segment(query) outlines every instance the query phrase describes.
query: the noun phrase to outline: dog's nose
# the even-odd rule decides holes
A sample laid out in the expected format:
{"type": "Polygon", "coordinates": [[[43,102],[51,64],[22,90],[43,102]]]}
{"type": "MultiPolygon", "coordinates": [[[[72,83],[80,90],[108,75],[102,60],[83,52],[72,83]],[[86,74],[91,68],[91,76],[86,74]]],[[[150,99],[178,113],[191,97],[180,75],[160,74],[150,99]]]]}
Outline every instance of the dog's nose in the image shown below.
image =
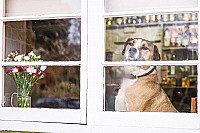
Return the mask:
{"type": "Polygon", "coordinates": [[[133,47],[129,49],[129,52],[132,53],[136,53],[137,51],[137,49],[133,47]]]}

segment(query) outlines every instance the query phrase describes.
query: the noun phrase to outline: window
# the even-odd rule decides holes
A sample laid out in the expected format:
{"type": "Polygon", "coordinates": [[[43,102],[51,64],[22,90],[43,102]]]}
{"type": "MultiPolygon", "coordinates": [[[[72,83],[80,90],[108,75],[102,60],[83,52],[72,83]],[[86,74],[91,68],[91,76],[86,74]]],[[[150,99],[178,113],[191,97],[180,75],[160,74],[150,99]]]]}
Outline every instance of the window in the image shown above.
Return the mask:
{"type": "MultiPolygon", "coordinates": [[[[98,106],[99,113],[96,120],[96,124],[103,125],[110,125],[114,122],[115,126],[157,127],[179,128],[198,129],[198,125],[189,124],[190,122],[195,123],[197,122],[198,113],[185,113],[187,112],[191,112],[191,98],[198,96],[198,87],[199,85],[197,80],[199,72],[199,61],[198,53],[199,45],[197,45],[197,39],[192,47],[185,46],[187,47],[180,46],[179,48],[167,46],[163,48],[165,34],[167,29],[169,30],[171,39],[171,32],[178,31],[180,26],[187,29],[195,29],[195,24],[198,28],[198,17],[194,20],[187,20],[185,16],[194,14],[198,15],[197,1],[192,1],[191,4],[186,4],[188,1],[175,3],[172,1],[168,1],[168,3],[162,4],[157,1],[153,1],[144,6],[144,1],[125,1],[127,2],[111,1],[105,1],[105,6],[99,3],[97,4],[102,6],[98,8],[100,12],[95,12],[98,16],[93,16],[89,13],[92,19],[89,19],[89,24],[96,28],[93,30],[89,30],[89,36],[92,32],[97,37],[94,42],[88,42],[92,43],[96,42],[99,46],[94,47],[89,53],[92,52],[99,55],[93,60],[100,61],[90,68],[99,70],[92,79],[99,87],[99,88],[105,88],[97,91],[96,93],[104,95],[98,96],[99,102],[95,101],[98,106]],[[155,111],[151,112],[143,110],[145,112],[137,111],[115,111],[115,96],[121,84],[121,79],[124,67],[133,67],[136,66],[156,66],[160,82],[164,84],[163,87],[167,94],[169,99],[171,99],[173,104],[181,113],[172,113],[173,111],[165,113],[161,111],[155,111]],[[124,48],[124,44],[129,38],[143,38],[152,42],[157,45],[158,49],[160,52],[161,61],[144,61],[144,59],[132,61],[125,61],[122,52],[124,48]],[[194,83],[194,89],[190,89],[186,91],[186,87],[181,86],[188,86],[184,82],[185,78],[182,76],[186,74],[189,69],[196,73],[190,75],[188,79],[192,78],[196,83],[190,81],[191,85],[194,83]],[[179,81],[174,82],[174,79],[180,74],[178,74],[179,69],[186,70],[181,77],[183,81],[180,86],[179,81]],[[167,16],[167,20],[158,22],[158,16],[167,16]],[[190,92],[185,100],[182,99],[186,92],[190,92]],[[177,20],[174,16],[183,16],[182,20],[177,20]],[[176,50],[177,54],[174,59],[174,51],[176,50]],[[92,20],[96,20],[94,24],[90,23],[92,20]],[[98,28],[93,25],[99,25],[98,28]],[[168,82],[170,82],[170,87],[168,86],[168,82]],[[185,24],[189,26],[184,27],[185,24]],[[95,34],[95,31],[99,32],[95,34]],[[170,76],[167,76],[169,72],[170,76]],[[173,83],[175,89],[173,89],[173,83]],[[94,79],[96,76],[97,80],[94,79]],[[144,22],[141,21],[148,21],[144,22]]],[[[177,37],[175,37],[175,41],[171,40],[177,46],[178,42],[177,37]]],[[[197,35],[199,30],[194,30],[197,35]]],[[[90,79],[92,76],[88,75],[90,79]]],[[[196,38],[198,38],[196,34],[196,38]]],[[[89,66],[93,64],[89,64],[89,66]]]]}
{"type": "MultiPolygon", "coordinates": [[[[86,124],[86,101],[87,79],[87,56],[83,53],[87,53],[87,26],[86,5],[77,0],[73,2],[66,0],[52,2],[48,0],[41,2],[28,0],[30,1],[5,1],[3,9],[6,13],[1,16],[1,24],[2,38],[3,46],[1,43],[1,49],[3,53],[1,56],[1,68],[3,77],[1,86],[3,86],[1,91],[3,95],[1,95],[1,120],[7,120],[32,121],[51,122],[74,123],[79,123],[86,124]],[[45,77],[38,81],[33,87],[30,92],[30,96],[28,105],[31,108],[22,108],[18,107],[23,103],[17,103],[20,101],[18,85],[14,81],[8,74],[7,74],[12,67],[21,68],[23,73],[25,68],[36,68],[31,66],[47,66],[43,76],[45,77]],[[38,57],[39,54],[40,56],[39,62],[14,62],[9,58],[5,61],[6,57],[13,51],[16,51],[20,54],[34,54],[38,57]],[[18,91],[18,98],[16,94],[16,93],[18,91]],[[17,116],[15,112],[19,112],[17,116]],[[51,6],[52,4],[57,6],[51,6]]],[[[30,72],[29,74],[35,74],[30,72]]]]}
{"type": "Polygon", "coordinates": [[[142,132],[142,133],[159,131],[170,132],[199,132],[200,128],[199,114],[200,106],[199,90],[200,86],[199,82],[200,78],[199,37],[199,0],[157,0],[146,1],[126,0],[122,1],[116,0],[81,0],[73,0],[45,0],[41,1],[37,0],[0,0],[0,50],[2,53],[0,56],[0,87],[0,130],[15,130],[41,132],[65,132],[69,131],[76,132],[142,132]],[[29,100],[31,107],[27,108],[22,108],[18,107],[16,91],[17,91],[15,82],[5,73],[15,66],[19,68],[33,66],[48,66],[45,71],[46,77],[40,80],[33,88],[29,100]],[[12,50],[19,50],[27,55],[32,51],[37,55],[41,55],[42,62],[6,62],[5,59],[12,50]],[[123,106],[114,105],[124,97],[118,97],[121,92],[121,87],[131,86],[129,91],[131,95],[124,95],[130,97],[123,106]],[[142,83],[136,83],[144,90],[136,89],[130,89],[134,85],[128,82],[130,80],[136,82],[135,77],[142,83]],[[134,69],[139,71],[140,76],[135,73],[128,73],[134,69]],[[135,94],[138,99],[130,101],[135,94]],[[154,110],[151,105],[156,102],[154,110]],[[164,99],[166,103],[158,102],[164,99]],[[151,81],[151,86],[146,81],[151,81]],[[164,105],[167,107],[158,109],[164,105]],[[126,83],[123,79],[128,79],[126,83]],[[136,51],[140,51],[138,55],[136,51]]]}
{"type": "MultiPolygon", "coordinates": [[[[194,12],[190,13],[166,14],[138,16],[116,17],[110,18],[106,18],[106,57],[105,61],[133,61],[148,61],[152,60],[157,61],[159,60],[164,61],[181,61],[198,60],[198,14],[194,12]],[[143,38],[138,51],[139,57],[135,58],[135,54],[132,50],[140,39],[133,39],[136,38],[143,38]],[[152,59],[148,58],[150,53],[152,55],[152,59]],[[151,46],[155,46],[153,52],[152,51],[151,46]],[[129,51],[126,52],[127,47],[130,47],[129,51]],[[127,42],[128,39],[131,42],[127,42]],[[155,51],[155,47],[157,50],[159,51],[155,51]],[[131,56],[127,56],[128,53],[131,56]],[[159,54],[155,56],[154,54],[159,54]]],[[[160,66],[155,68],[157,72],[159,82],[175,108],[180,112],[191,112],[192,108],[191,107],[191,101],[197,97],[197,66],[176,66],[173,65],[169,66],[160,66]]],[[[126,80],[130,80],[130,78],[126,77],[127,71],[126,66],[122,71],[122,67],[117,68],[115,67],[106,67],[106,74],[105,78],[106,86],[106,93],[105,102],[106,106],[105,110],[113,110],[115,105],[110,103],[114,103],[117,99],[113,98],[116,94],[119,88],[123,88],[123,84],[126,80]]],[[[155,108],[154,110],[152,106],[149,110],[145,107],[139,111],[148,111],[152,112],[167,111],[169,110],[155,108]]],[[[145,102],[150,106],[153,99],[145,102]]],[[[140,68],[140,66],[134,66],[128,69],[140,68]]],[[[151,96],[159,99],[159,93],[158,96],[151,96]]],[[[139,93],[138,91],[130,93],[139,93]]],[[[142,66],[140,70],[144,70],[142,66]]],[[[121,92],[120,89],[118,94],[121,92]]],[[[138,75],[142,75],[142,73],[138,75]]]]}

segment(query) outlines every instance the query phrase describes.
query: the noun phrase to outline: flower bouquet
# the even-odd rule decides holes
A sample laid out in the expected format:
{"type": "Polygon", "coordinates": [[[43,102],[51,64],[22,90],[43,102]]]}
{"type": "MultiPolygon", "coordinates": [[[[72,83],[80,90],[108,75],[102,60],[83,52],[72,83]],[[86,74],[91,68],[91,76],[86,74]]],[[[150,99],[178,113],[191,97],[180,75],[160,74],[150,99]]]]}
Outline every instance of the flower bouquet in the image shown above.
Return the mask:
{"type": "MultiPolygon", "coordinates": [[[[10,77],[12,77],[16,84],[17,88],[18,106],[21,107],[30,107],[30,99],[29,95],[32,88],[38,80],[43,78],[46,76],[44,72],[45,71],[47,67],[45,66],[39,66],[35,65],[37,66],[16,66],[6,72],[10,77]]],[[[41,58],[41,56],[37,56],[31,51],[28,55],[22,54],[21,55],[19,50],[18,50],[16,51],[12,51],[5,60],[7,62],[40,62],[44,60],[40,60],[41,58]]],[[[13,96],[12,94],[11,98],[11,100],[13,96]]],[[[11,106],[12,104],[12,99],[11,101],[11,106]]]]}

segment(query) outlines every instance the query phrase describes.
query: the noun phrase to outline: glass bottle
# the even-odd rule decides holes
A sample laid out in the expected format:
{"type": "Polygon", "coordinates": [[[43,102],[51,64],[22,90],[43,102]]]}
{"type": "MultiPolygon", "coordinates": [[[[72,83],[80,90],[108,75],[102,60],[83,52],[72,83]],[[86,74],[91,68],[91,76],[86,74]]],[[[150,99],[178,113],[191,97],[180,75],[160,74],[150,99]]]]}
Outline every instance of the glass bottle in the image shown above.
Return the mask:
{"type": "Polygon", "coordinates": [[[171,40],[170,44],[171,42],[171,47],[175,47],[176,45],[176,30],[174,26],[172,26],[171,29],[171,40]]]}
{"type": "Polygon", "coordinates": [[[190,40],[189,35],[189,27],[187,26],[184,27],[184,32],[182,38],[182,45],[183,47],[187,47],[189,44],[189,38],[190,40]]]}
{"type": "Polygon", "coordinates": [[[177,41],[177,45],[179,48],[182,44],[182,30],[180,26],[178,29],[178,32],[177,41]]]}
{"type": "Polygon", "coordinates": [[[164,41],[164,45],[165,47],[169,47],[170,45],[170,36],[169,29],[167,27],[165,31],[164,41]]]}

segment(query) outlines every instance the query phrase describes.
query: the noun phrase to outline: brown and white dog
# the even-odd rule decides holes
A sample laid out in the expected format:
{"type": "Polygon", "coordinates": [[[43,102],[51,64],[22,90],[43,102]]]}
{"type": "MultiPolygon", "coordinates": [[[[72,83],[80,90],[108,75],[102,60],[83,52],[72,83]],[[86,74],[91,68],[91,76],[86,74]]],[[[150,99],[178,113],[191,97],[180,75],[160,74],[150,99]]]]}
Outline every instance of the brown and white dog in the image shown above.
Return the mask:
{"type": "MultiPolygon", "coordinates": [[[[124,69],[124,74],[123,83],[122,81],[121,87],[116,97],[115,104],[115,110],[118,111],[135,111],[156,112],[178,112],[172,104],[168,97],[164,91],[161,87],[158,80],[157,73],[157,72],[154,66],[125,66],[124,69]]],[[[160,55],[158,49],[154,44],[147,40],[145,40],[141,38],[129,38],[126,42],[123,49],[122,53],[125,57],[126,62],[127,61],[149,61],[156,60],[156,61],[160,60],[160,55]]]]}

